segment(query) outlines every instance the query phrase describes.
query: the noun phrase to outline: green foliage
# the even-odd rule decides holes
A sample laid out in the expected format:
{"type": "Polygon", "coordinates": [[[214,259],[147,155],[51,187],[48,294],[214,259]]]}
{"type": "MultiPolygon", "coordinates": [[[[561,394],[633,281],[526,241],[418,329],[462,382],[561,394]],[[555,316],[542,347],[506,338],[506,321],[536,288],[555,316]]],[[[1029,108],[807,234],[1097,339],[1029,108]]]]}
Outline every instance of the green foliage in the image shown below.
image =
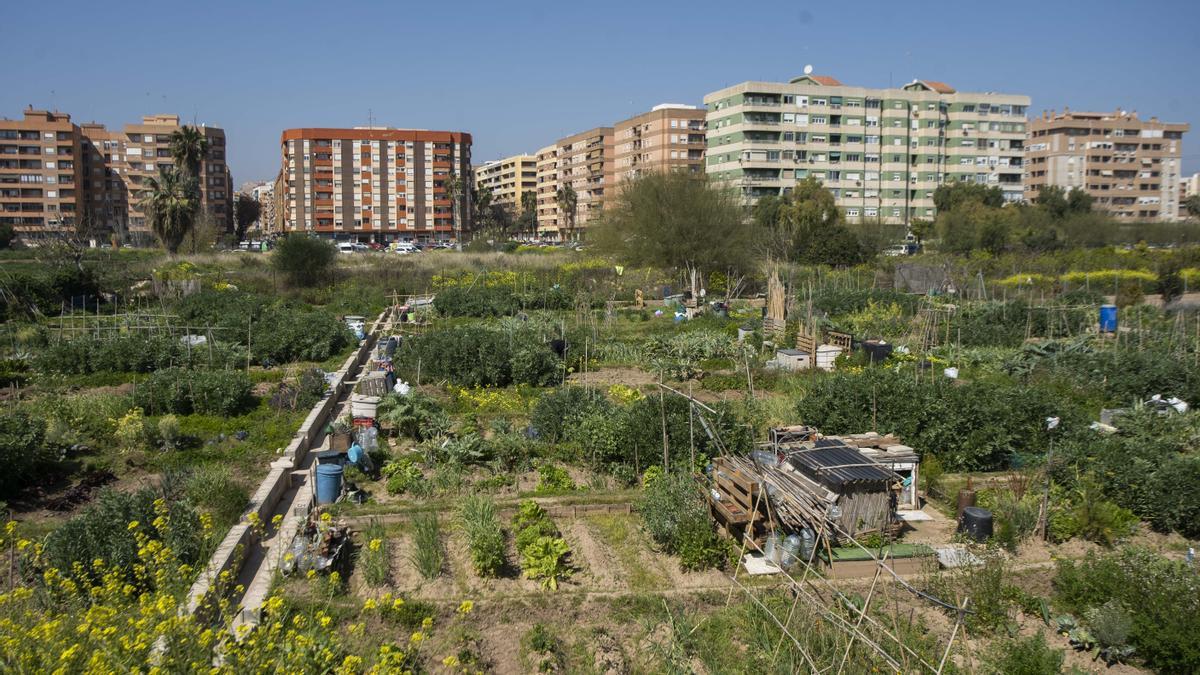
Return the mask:
{"type": "Polygon", "coordinates": [[[382,586],[390,580],[390,563],[391,553],[386,531],[382,524],[376,519],[372,519],[362,532],[361,543],[358,552],[356,567],[361,571],[364,581],[370,586],[382,586]]]}
{"type": "Polygon", "coordinates": [[[571,428],[575,426],[584,418],[592,414],[611,415],[614,406],[600,391],[573,386],[556,388],[540,397],[532,410],[530,422],[542,440],[556,442],[563,440],[571,428]]]}
{"type": "Polygon", "coordinates": [[[538,467],[539,480],[536,491],[543,493],[557,493],[568,492],[576,490],[577,486],[567,471],[561,467],[551,464],[544,464],[538,467]]]}
{"type": "Polygon", "coordinates": [[[565,541],[559,537],[558,531],[543,509],[534,500],[524,500],[519,506],[513,521],[513,527],[516,532],[515,542],[517,550],[521,555],[521,566],[525,576],[532,579],[540,579],[544,588],[557,589],[558,581],[570,573],[565,560],[570,550],[565,541]]]}
{"type": "Polygon", "coordinates": [[[1007,675],[1049,675],[1061,672],[1065,656],[1062,650],[1048,646],[1041,632],[1032,636],[1023,638],[1016,638],[998,641],[993,649],[988,662],[995,672],[1007,675]]]}
{"type": "Polygon", "coordinates": [[[493,500],[479,495],[472,495],[463,499],[459,506],[459,519],[467,539],[468,547],[473,567],[480,576],[487,578],[497,577],[505,564],[505,543],[503,531],[496,513],[496,507],[493,500]]]}
{"type": "Polygon", "coordinates": [[[605,209],[600,223],[589,232],[589,240],[631,266],[651,266],[680,269],[692,267],[704,270],[747,269],[751,262],[748,255],[753,243],[753,233],[744,220],[735,194],[710,184],[706,179],[682,172],[648,172],[626,182],[617,193],[611,207],[605,209]]]}
{"type": "Polygon", "coordinates": [[[51,533],[45,541],[45,559],[48,564],[61,570],[72,570],[77,562],[86,570],[92,570],[92,560],[104,560],[107,568],[126,572],[130,582],[134,582],[133,566],[139,563],[136,532],[146,535],[151,540],[161,541],[173,550],[183,563],[196,565],[205,551],[205,538],[197,512],[189,501],[171,498],[155,503],[162,495],[151,488],[131,493],[105,489],[92,504],[51,533]],[[161,527],[155,524],[160,515],[164,516],[161,527]]]}
{"type": "Polygon", "coordinates": [[[1080,561],[1060,560],[1054,582],[1057,599],[1068,609],[1080,615],[1099,618],[1107,640],[1117,640],[1123,632],[1149,668],[1162,672],[1195,672],[1200,669],[1200,645],[1194,637],[1200,633],[1200,606],[1194,601],[1200,592],[1200,575],[1183,560],[1171,560],[1144,549],[1130,547],[1099,555],[1092,553],[1080,561]]]}
{"type": "Polygon", "coordinates": [[[4,250],[9,249],[15,237],[15,229],[10,223],[0,223],[0,250],[4,250]]]}
{"type": "Polygon", "coordinates": [[[219,328],[221,337],[246,347],[248,339],[253,358],[259,362],[284,363],[299,361],[325,361],[353,344],[353,334],[332,312],[294,303],[269,301],[266,297],[242,291],[215,291],[209,290],[183,298],[177,307],[180,317],[190,325],[219,328]]]}
{"type": "Polygon", "coordinates": [[[211,368],[222,369],[245,362],[244,352],[226,345],[203,346],[190,348],[177,337],[129,334],[103,338],[84,336],[56,342],[39,349],[35,357],[35,368],[42,373],[85,374],[106,372],[117,373],[145,373],[172,367],[211,368]]]}
{"type": "Polygon", "coordinates": [[[921,460],[918,472],[922,483],[920,487],[924,490],[927,495],[941,495],[941,482],[945,472],[943,465],[936,455],[928,452],[921,460]]]}
{"type": "Polygon", "coordinates": [[[448,415],[435,398],[418,392],[411,392],[405,396],[389,393],[380,403],[377,411],[380,422],[392,425],[398,434],[421,441],[445,435],[449,432],[451,421],[448,415]]]}
{"type": "Polygon", "coordinates": [[[1030,536],[1035,530],[1041,502],[1039,494],[1032,491],[1027,492],[1019,499],[1010,489],[984,490],[979,495],[979,505],[992,511],[996,519],[995,540],[1010,551],[1015,551],[1018,544],[1030,536]]]}
{"type": "Polygon", "coordinates": [[[423,473],[412,456],[404,456],[394,460],[386,462],[381,468],[381,473],[385,480],[386,488],[388,493],[394,495],[409,493],[422,493],[425,481],[423,473]]]}
{"type": "Polygon", "coordinates": [[[271,255],[271,265],[273,269],[284,275],[291,286],[311,286],[325,278],[332,267],[337,255],[336,249],[333,244],[326,240],[301,234],[292,234],[278,240],[271,255]]]}
{"type": "Polygon", "coordinates": [[[824,264],[836,266],[855,265],[866,261],[871,253],[845,225],[841,209],[837,206],[832,193],[815,178],[809,177],[798,182],[789,194],[755,211],[760,236],[769,255],[777,260],[796,261],[811,264],[824,264]]]}
{"type": "Polygon", "coordinates": [[[496,330],[480,326],[452,326],[428,332],[405,341],[398,353],[397,362],[404,363],[414,377],[417,363],[421,364],[422,378],[445,378],[457,384],[470,387],[481,386],[503,387],[511,384],[548,385],[559,377],[561,364],[544,339],[531,329],[496,330]]]}
{"type": "Polygon", "coordinates": [[[212,515],[216,528],[226,528],[236,523],[249,504],[250,494],[248,487],[237,479],[228,467],[216,465],[196,469],[185,478],[185,494],[196,507],[212,515]]]}
{"type": "Polygon", "coordinates": [[[713,529],[707,505],[696,484],[689,475],[682,473],[668,473],[649,483],[644,489],[638,508],[647,532],[658,547],[666,553],[679,555],[681,566],[686,570],[696,570],[722,566],[727,559],[726,547],[713,529]]]}
{"type": "Polygon", "coordinates": [[[135,403],[151,415],[174,413],[184,415],[192,413],[231,416],[247,411],[255,402],[251,394],[252,384],[244,373],[236,371],[200,371],[177,368],[167,368],[155,372],[136,386],[134,397],[135,403]]]}
{"type": "Polygon", "coordinates": [[[934,383],[916,383],[911,375],[880,369],[873,369],[861,374],[834,373],[814,379],[797,405],[799,420],[831,434],[859,433],[864,429],[876,428],[881,432],[894,433],[914,447],[936,453],[940,462],[949,470],[991,470],[1007,467],[1015,454],[1039,451],[1046,446],[1045,417],[1068,415],[1061,402],[1042,389],[1027,386],[986,382],[951,383],[941,378],[934,383]]]}
{"type": "Polygon", "coordinates": [[[46,426],[44,422],[18,410],[1,410],[0,415],[0,460],[6,468],[0,475],[0,499],[11,499],[21,489],[32,483],[46,464],[56,459],[54,450],[48,446],[45,438],[46,426]]]}
{"type": "Polygon", "coordinates": [[[433,579],[441,574],[445,561],[445,555],[441,539],[440,523],[436,513],[421,513],[413,516],[412,521],[412,550],[410,554],[410,560],[422,576],[427,579],[433,579]]]}
{"type": "Polygon", "coordinates": [[[523,574],[528,578],[540,580],[543,588],[557,590],[559,580],[569,575],[566,559],[569,552],[569,547],[563,539],[542,536],[536,539],[521,550],[523,574]]]}

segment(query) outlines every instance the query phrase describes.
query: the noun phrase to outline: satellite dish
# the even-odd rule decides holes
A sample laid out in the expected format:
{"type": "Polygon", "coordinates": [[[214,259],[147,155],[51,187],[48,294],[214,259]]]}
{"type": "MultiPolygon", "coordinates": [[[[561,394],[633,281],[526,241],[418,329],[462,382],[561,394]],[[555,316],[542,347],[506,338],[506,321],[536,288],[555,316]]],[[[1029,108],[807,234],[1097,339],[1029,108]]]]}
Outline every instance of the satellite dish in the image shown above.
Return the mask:
{"type": "Polygon", "coordinates": [[[803,71],[805,75],[810,75],[813,71],[813,66],[810,64],[806,65],[805,64],[803,71]]]}

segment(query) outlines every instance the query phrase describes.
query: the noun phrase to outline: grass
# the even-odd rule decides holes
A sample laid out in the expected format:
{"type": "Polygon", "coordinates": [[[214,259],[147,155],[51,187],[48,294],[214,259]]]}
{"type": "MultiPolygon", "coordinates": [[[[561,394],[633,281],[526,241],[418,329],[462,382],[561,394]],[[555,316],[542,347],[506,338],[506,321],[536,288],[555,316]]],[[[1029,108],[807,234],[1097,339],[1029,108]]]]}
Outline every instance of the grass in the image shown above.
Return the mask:
{"type": "Polygon", "coordinates": [[[459,519],[467,539],[473,567],[480,576],[491,578],[497,577],[505,563],[505,537],[497,516],[495,502],[487,497],[474,495],[464,498],[459,507],[459,519]]]}
{"type": "Polygon", "coordinates": [[[629,517],[618,515],[598,515],[588,517],[586,521],[615,555],[632,590],[636,592],[645,592],[660,589],[665,585],[666,579],[642,560],[639,554],[648,544],[643,536],[635,528],[629,517]]]}
{"type": "Polygon", "coordinates": [[[439,519],[437,513],[415,515],[412,522],[413,541],[413,549],[410,555],[410,560],[422,576],[427,579],[433,579],[439,576],[444,568],[445,556],[442,545],[439,519]]]}

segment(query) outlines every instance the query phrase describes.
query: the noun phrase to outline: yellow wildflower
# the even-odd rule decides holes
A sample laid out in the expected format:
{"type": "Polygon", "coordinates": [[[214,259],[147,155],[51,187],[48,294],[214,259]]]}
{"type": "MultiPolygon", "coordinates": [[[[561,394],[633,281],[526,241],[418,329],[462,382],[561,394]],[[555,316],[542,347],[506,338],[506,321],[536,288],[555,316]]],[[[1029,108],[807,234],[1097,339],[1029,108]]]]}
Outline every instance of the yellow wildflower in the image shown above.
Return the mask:
{"type": "Polygon", "coordinates": [[[449,655],[442,660],[443,665],[447,666],[452,668],[458,665],[459,661],[455,655],[449,655]]]}
{"type": "Polygon", "coordinates": [[[379,551],[382,546],[382,540],[378,538],[374,538],[369,543],[369,551],[379,551]]]}
{"type": "Polygon", "coordinates": [[[470,600],[465,600],[458,606],[457,612],[465,615],[470,613],[473,609],[473,602],[470,600]]]}

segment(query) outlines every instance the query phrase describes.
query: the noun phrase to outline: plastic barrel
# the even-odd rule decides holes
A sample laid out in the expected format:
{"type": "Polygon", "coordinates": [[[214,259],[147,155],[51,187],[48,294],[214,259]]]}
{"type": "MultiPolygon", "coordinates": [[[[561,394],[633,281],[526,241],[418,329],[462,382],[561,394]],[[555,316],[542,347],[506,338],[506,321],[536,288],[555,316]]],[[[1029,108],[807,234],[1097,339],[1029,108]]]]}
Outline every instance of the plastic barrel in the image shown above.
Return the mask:
{"type": "Polygon", "coordinates": [[[335,502],[340,495],[343,481],[343,467],[339,464],[327,463],[329,464],[318,464],[316,468],[316,496],[318,504],[327,504],[335,502]]]}
{"type": "Polygon", "coordinates": [[[867,340],[862,342],[862,346],[868,357],[870,363],[880,363],[886,360],[892,354],[894,347],[892,344],[879,340],[867,340]]]}
{"type": "Polygon", "coordinates": [[[972,506],[964,508],[957,532],[966,534],[977,542],[982,542],[988,539],[993,533],[993,515],[988,509],[972,506]]]}
{"type": "Polygon", "coordinates": [[[1115,333],[1118,327],[1118,311],[1117,306],[1109,304],[1099,306],[1099,328],[1100,332],[1115,333]]]}

